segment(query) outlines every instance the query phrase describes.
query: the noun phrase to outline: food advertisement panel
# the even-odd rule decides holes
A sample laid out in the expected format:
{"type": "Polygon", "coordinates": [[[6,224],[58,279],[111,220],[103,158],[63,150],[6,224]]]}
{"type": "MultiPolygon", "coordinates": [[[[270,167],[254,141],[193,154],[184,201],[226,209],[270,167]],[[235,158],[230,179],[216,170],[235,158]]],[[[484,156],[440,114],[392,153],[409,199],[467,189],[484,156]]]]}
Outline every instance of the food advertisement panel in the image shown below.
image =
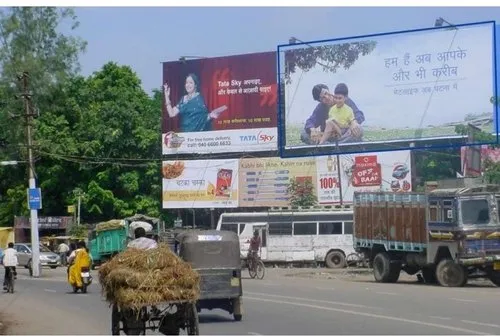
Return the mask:
{"type": "Polygon", "coordinates": [[[383,191],[408,192],[412,190],[411,178],[410,151],[395,151],[363,154],[325,156],[314,158],[289,159],[273,158],[250,158],[226,160],[168,161],[163,163],[163,208],[229,207],[254,207],[289,206],[290,193],[289,188],[292,181],[300,182],[311,181],[314,188],[313,192],[317,200],[317,204],[326,205],[339,203],[341,189],[343,203],[352,203],[355,191],[383,191]]]}
{"type": "MultiPolygon", "coordinates": [[[[409,149],[414,141],[446,140],[458,136],[455,126],[471,123],[490,133],[497,131],[497,104],[492,104],[496,97],[495,22],[484,22],[447,27],[390,33],[317,42],[308,42],[278,46],[279,69],[283,69],[278,85],[284,85],[284,103],[280,105],[280,157],[304,156],[313,149],[318,155],[370,152],[409,149]]],[[[468,144],[479,144],[481,140],[477,140],[468,144]]]]}
{"type": "Polygon", "coordinates": [[[266,52],[223,57],[192,59],[163,63],[163,94],[162,141],[163,155],[188,154],[197,154],[264,151],[277,149],[277,95],[276,52],[266,52]]]}
{"type": "Polygon", "coordinates": [[[164,161],[162,165],[163,185],[163,208],[229,208],[238,206],[238,159],[230,160],[205,160],[183,161],[164,161]]]}

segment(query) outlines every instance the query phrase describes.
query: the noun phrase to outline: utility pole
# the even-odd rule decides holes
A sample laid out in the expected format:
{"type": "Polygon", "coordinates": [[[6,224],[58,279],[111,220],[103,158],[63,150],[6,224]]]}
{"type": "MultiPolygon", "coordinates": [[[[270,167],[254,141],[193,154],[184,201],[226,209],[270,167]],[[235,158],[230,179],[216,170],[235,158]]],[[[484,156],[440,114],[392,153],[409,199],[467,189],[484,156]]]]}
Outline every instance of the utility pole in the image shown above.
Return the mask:
{"type": "MultiPolygon", "coordinates": [[[[32,132],[32,120],[34,116],[31,107],[31,99],[32,97],[29,91],[29,84],[28,86],[29,75],[27,72],[23,72],[21,76],[17,77],[22,80],[23,90],[22,97],[24,101],[25,111],[27,140],[28,144],[28,160],[29,182],[29,189],[36,189],[36,183],[33,154],[32,149],[33,145],[32,132]]],[[[40,253],[39,238],[38,215],[38,210],[32,208],[30,209],[31,229],[32,266],[32,276],[36,278],[40,276],[40,253]]]]}
{"type": "Polygon", "coordinates": [[[78,205],[77,212],[77,226],[80,226],[80,216],[81,200],[81,193],[79,193],[78,196],[78,203],[77,207],[78,205]]]}

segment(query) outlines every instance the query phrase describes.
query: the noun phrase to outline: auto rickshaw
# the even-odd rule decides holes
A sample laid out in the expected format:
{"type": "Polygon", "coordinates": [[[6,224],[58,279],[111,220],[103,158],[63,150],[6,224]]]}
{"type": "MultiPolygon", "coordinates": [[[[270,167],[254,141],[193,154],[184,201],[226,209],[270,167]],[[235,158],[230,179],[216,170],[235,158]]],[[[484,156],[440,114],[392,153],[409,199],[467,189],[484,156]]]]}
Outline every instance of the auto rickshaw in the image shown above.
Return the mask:
{"type": "Polygon", "coordinates": [[[178,234],[176,238],[176,253],[185,261],[191,264],[193,268],[200,274],[200,298],[197,303],[197,309],[199,313],[203,309],[221,309],[226,311],[233,315],[235,321],[242,321],[242,291],[241,274],[240,247],[239,238],[237,234],[231,231],[227,231],[208,230],[206,231],[189,231],[178,234]]]}

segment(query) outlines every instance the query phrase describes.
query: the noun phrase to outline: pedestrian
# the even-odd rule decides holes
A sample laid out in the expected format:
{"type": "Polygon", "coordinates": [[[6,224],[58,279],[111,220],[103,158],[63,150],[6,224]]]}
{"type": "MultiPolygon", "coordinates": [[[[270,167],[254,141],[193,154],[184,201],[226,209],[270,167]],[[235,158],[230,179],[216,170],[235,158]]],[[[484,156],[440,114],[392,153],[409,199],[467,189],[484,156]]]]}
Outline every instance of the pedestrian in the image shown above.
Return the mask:
{"type": "Polygon", "coordinates": [[[62,266],[66,266],[67,264],[67,260],[68,252],[70,251],[70,247],[64,242],[62,242],[62,243],[58,245],[57,251],[60,256],[62,266]]]}

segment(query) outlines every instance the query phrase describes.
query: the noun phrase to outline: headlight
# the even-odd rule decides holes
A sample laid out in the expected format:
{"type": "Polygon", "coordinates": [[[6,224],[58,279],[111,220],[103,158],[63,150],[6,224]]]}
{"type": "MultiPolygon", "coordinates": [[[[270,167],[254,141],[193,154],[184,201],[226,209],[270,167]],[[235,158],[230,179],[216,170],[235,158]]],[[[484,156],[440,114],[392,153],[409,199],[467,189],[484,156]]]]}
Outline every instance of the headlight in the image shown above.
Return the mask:
{"type": "Polygon", "coordinates": [[[47,261],[48,259],[48,257],[44,255],[41,255],[40,258],[40,260],[47,261]]]}

